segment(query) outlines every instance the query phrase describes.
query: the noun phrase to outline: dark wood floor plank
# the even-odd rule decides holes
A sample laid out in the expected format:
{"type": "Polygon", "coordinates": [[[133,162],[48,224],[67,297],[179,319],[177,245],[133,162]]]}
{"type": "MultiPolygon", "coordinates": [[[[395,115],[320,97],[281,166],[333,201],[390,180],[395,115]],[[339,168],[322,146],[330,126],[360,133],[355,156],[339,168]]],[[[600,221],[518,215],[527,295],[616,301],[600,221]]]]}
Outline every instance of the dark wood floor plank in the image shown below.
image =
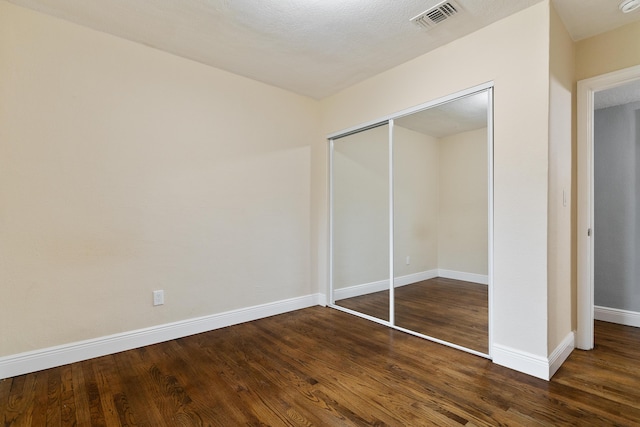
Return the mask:
{"type": "Polygon", "coordinates": [[[182,355],[176,362],[175,368],[180,376],[187,382],[190,389],[199,390],[197,399],[200,406],[206,408],[204,412],[205,418],[215,421],[215,425],[256,425],[260,422],[251,412],[246,410],[246,406],[238,395],[240,391],[230,385],[224,378],[226,376],[224,362],[220,359],[221,351],[208,352],[206,346],[206,338],[209,334],[201,334],[197,336],[179,340],[175,343],[179,348],[182,355]]]}
{"type": "MultiPolygon", "coordinates": [[[[333,414],[333,418],[315,421],[324,424],[328,422],[349,419],[353,422],[370,424],[374,422],[366,419],[352,411],[344,411],[344,406],[333,400],[329,401],[321,397],[327,396],[321,392],[325,389],[325,382],[315,378],[311,378],[304,372],[314,368],[309,365],[300,365],[294,357],[287,350],[287,346],[269,338],[269,333],[258,330],[253,334],[252,343],[258,338],[261,350],[260,354],[252,354],[253,345],[248,345],[244,352],[245,357],[239,357],[235,360],[246,360],[252,371],[261,377],[264,382],[276,384],[281,383],[287,392],[286,401],[280,403],[292,402],[297,403],[301,409],[313,406],[324,409],[333,414]]],[[[362,400],[365,393],[361,389],[356,400],[351,395],[355,389],[351,387],[347,389],[343,389],[340,394],[343,399],[351,399],[351,407],[364,406],[362,400]]],[[[395,420],[383,414],[370,414],[369,418],[376,417],[376,421],[387,424],[395,420]]],[[[311,411],[304,417],[311,422],[316,418],[311,411]]],[[[339,382],[326,382],[327,384],[335,384],[339,382]]]]}
{"type": "Polygon", "coordinates": [[[61,406],[60,399],[61,401],[61,392],[62,388],[61,381],[61,368],[54,368],[49,371],[47,387],[47,399],[46,422],[47,427],[56,427],[61,426],[62,421],[61,406]]]}
{"type": "MultiPolygon", "coordinates": [[[[381,348],[373,348],[370,346],[355,346],[351,345],[355,337],[353,337],[345,343],[339,343],[336,348],[328,348],[328,354],[334,354],[343,356],[335,360],[324,359],[323,363],[327,364],[335,372],[346,372],[355,371],[356,378],[343,379],[336,377],[331,382],[357,383],[357,378],[362,375],[358,367],[362,360],[366,360],[371,365],[364,368],[382,371],[387,368],[388,362],[384,359],[390,356],[381,348]],[[353,356],[354,364],[348,363],[352,358],[351,356],[344,357],[344,349],[348,347],[351,352],[363,347],[366,351],[362,354],[358,354],[353,356]]],[[[396,332],[383,327],[376,327],[377,330],[386,334],[397,335],[410,340],[414,338],[402,333],[396,332]]],[[[350,330],[355,329],[359,325],[368,328],[370,323],[359,319],[354,319],[350,324],[350,330]]],[[[378,384],[374,388],[380,387],[384,388],[384,383],[394,381],[393,375],[389,374],[382,377],[382,382],[378,384]]],[[[424,366],[428,359],[421,355],[417,370],[420,374],[424,373],[424,366]]],[[[393,390],[393,396],[401,396],[408,389],[401,386],[393,390]]],[[[408,403],[425,397],[423,393],[421,396],[417,394],[406,397],[408,403]]],[[[277,330],[286,329],[282,324],[280,327],[271,329],[277,330]]],[[[394,365],[389,365],[389,369],[395,369],[397,375],[398,372],[394,365]]],[[[316,331],[312,336],[316,336],[321,331],[316,331]]],[[[447,415],[455,413],[452,411],[447,411],[447,415]]],[[[331,340],[332,332],[326,339],[331,340]]],[[[402,385],[402,377],[398,383],[402,385]]],[[[322,366],[317,369],[322,371],[322,366]]],[[[331,345],[324,341],[325,345],[331,345]]],[[[332,344],[336,341],[328,341],[332,344]]],[[[463,419],[459,415],[457,419],[463,419]]],[[[269,333],[266,329],[264,333],[269,333]]],[[[451,407],[454,411],[456,407],[451,407]]]]}
{"type": "MultiPolygon", "coordinates": [[[[268,380],[263,373],[251,366],[251,354],[247,352],[242,338],[237,335],[238,328],[231,327],[226,330],[225,339],[217,343],[216,350],[220,357],[220,365],[222,377],[230,390],[235,390],[238,396],[246,407],[250,407],[251,411],[255,413],[258,419],[264,419],[273,418],[286,425],[295,425],[297,420],[290,420],[288,414],[288,406],[283,400],[265,393],[265,389],[272,389],[278,386],[268,380]]],[[[281,394],[287,394],[290,390],[282,390],[281,394]]]]}
{"type": "Polygon", "coordinates": [[[171,387],[174,401],[182,417],[190,419],[189,425],[204,425],[204,419],[215,420],[216,425],[242,425],[246,420],[238,410],[238,408],[244,408],[231,398],[229,391],[224,389],[224,383],[217,377],[216,370],[220,363],[207,357],[201,348],[191,348],[182,344],[183,339],[179,342],[174,341],[158,346],[150,346],[150,355],[155,355],[157,360],[162,362],[156,365],[158,369],[169,374],[169,382],[175,384],[171,387]]]}
{"type": "Polygon", "coordinates": [[[112,374],[115,370],[115,364],[113,361],[113,356],[110,355],[98,358],[92,360],[92,366],[99,398],[99,402],[104,416],[105,424],[108,426],[134,425],[132,416],[126,413],[126,406],[123,410],[118,404],[120,400],[115,396],[122,396],[122,390],[118,376],[112,374]]]}
{"type": "Polygon", "coordinates": [[[8,426],[11,415],[9,412],[9,402],[13,395],[11,391],[14,378],[6,378],[0,380],[0,421],[2,426],[8,426]]]}
{"type": "Polygon", "coordinates": [[[34,388],[33,407],[32,412],[31,425],[46,425],[48,402],[48,380],[51,370],[44,370],[36,373],[34,388]]]}
{"type": "MultiPolygon", "coordinates": [[[[381,376],[380,380],[374,382],[368,381],[362,382],[360,378],[367,377],[366,369],[372,369],[370,365],[377,364],[377,369],[386,369],[384,362],[372,355],[367,364],[360,366],[356,364],[344,368],[340,366],[336,360],[331,361],[325,358],[318,364],[309,364],[308,366],[311,371],[320,373],[330,368],[330,375],[326,376],[316,375],[314,381],[317,387],[325,385],[323,392],[327,395],[339,395],[343,398],[350,399],[349,406],[365,408],[365,412],[371,412],[371,408],[365,403],[371,399],[378,399],[381,391],[385,389],[387,383],[393,380],[385,376],[381,376]],[[344,384],[348,386],[341,389],[335,389],[334,384],[344,384]],[[352,397],[351,393],[356,393],[352,397]]],[[[411,413],[403,410],[407,403],[415,401],[419,396],[410,394],[406,388],[397,387],[384,394],[387,402],[379,413],[375,413],[380,420],[388,420],[387,423],[392,424],[416,425],[420,422],[421,416],[428,420],[427,415],[438,417],[444,411],[421,414],[412,409],[411,413]]],[[[283,346],[279,346],[284,359],[295,358],[283,350],[283,346]]],[[[262,336],[269,335],[270,330],[264,330],[262,336]]],[[[300,351],[296,348],[291,348],[291,352],[300,351]]],[[[446,412],[447,416],[453,413],[446,412]]]]}
{"type": "MultiPolygon", "coordinates": [[[[328,382],[330,383],[341,383],[354,385],[354,384],[358,385],[362,373],[358,367],[354,366],[350,366],[343,370],[350,373],[355,370],[356,376],[349,378],[340,378],[340,374],[334,374],[337,375],[328,382]]],[[[376,356],[380,353],[376,348],[368,348],[371,354],[370,357],[361,359],[360,362],[365,360],[373,366],[363,366],[363,368],[375,369],[384,367],[385,360],[377,360],[376,356]]],[[[399,411],[393,411],[393,416],[397,417],[395,418],[393,424],[414,425],[419,421],[409,419],[397,419],[399,411]]],[[[425,398],[424,389],[414,395],[409,397],[404,403],[408,407],[415,399],[425,398]]],[[[371,402],[376,398],[375,394],[368,393],[368,389],[358,388],[358,394],[367,396],[371,402]]],[[[354,319],[353,323],[350,325],[350,329],[355,329],[355,325],[360,323],[366,327],[368,327],[369,323],[360,319],[354,319]]],[[[402,394],[408,393],[409,387],[403,387],[400,391],[396,391],[392,396],[398,396],[402,394]]],[[[446,414],[455,416],[456,409],[455,405],[451,405],[451,411],[444,412],[444,410],[440,408],[440,412],[448,413],[446,414]]],[[[379,383],[374,384],[373,389],[377,390],[384,387],[384,381],[379,383]]],[[[289,328],[270,328],[273,330],[289,330],[295,325],[289,325],[289,328]]],[[[386,402],[385,409],[390,403],[391,397],[386,395],[386,402]]],[[[335,354],[345,354],[341,348],[337,348],[335,354]]],[[[388,333],[395,333],[385,328],[379,329],[388,333]]],[[[317,368],[320,372],[327,367],[325,366],[321,366],[317,368]]],[[[264,334],[268,334],[270,329],[264,328],[264,334]]],[[[398,334],[405,338],[413,338],[403,334],[398,334]]],[[[351,406],[358,406],[356,402],[351,402],[351,406]]],[[[393,378],[382,378],[385,380],[393,381],[393,378]]],[[[442,400],[440,397],[438,404],[442,406],[442,400]]],[[[274,348],[274,345],[268,345],[267,348],[274,348]]],[[[455,417],[459,420],[464,418],[460,416],[455,417]]],[[[334,372],[340,372],[344,369],[338,369],[334,372]]],[[[459,389],[456,398],[460,398],[459,389]]],[[[438,396],[434,397],[434,401],[438,401],[438,396]]],[[[344,389],[339,394],[344,396],[344,389]]],[[[433,413],[431,413],[429,418],[433,418],[433,413]]],[[[287,359],[285,356],[283,359],[287,359]]],[[[370,403],[368,406],[372,406],[370,403]]],[[[484,363],[489,363],[485,361],[484,363]]]]}
{"type": "Polygon", "coordinates": [[[34,407],[35,397],[36,381],[37,373],[33,373],[15,378],[12,384],[6,407],[6,413],[4,417],[5,426],[30,426],[34,407]]]}
{"type": "Polygon", "coordinates": [[[154,399],[150,395],[147,390],[145,381],[139,379],[142,375],[135,364],[138,360],[132,358],[136,350],[113,355],[114,368],[121,391],[113,397],[117,407],[121,425],[138,426],[148,427],[153,426],[162,426],[163,420],[156,407],[154,399]]]}
{"type": "MultiPolygon", "coordinates": [[[[218,369],[221,369],[221,363],[226,369],[220,371],[229,382],[229,389],[233,391],[237,390],[240,395],[244,394],[247,389],[246,385],[237,384],[233,379],[234,375],[229,375],[228,372],[243,368],[237,362],[236,358],[229,359],[225,354],[226,352],[225,345],[229,347],[231,353],[235,353],[235,347],[242,346],[243,341],[247,339],[252,340],[251,334],[246,331],[242,334],[237,334],[238,328],[226,328],[215,334],[202,334],[203,339],[199,341],[199,346],[206,351],[210,352],[212,358],[216,358],[218,369]],[[208,340],[204,339],[205,336],[211,338],[208,340]]],[[[285,411],[295,424],[300,425],[305,425],[313,420],[307,420],[304,411],[297,410],[290,405],[289,402],[281,402],[285,411]]],[[[266,361],[264,355],[267,354],[262,346],[253,346],[258,353],[254,360],[259,366],[266,361]]],[[[328,412],[332,409],[327,406],[322,406],[322,402],[315,402],[320,405],[322,410],[316,415],[325,421],[325,417],[332,417],[328,412]]],[[[281,371],[276,368],[271,367],[268,363],[264,363],[264,369],[271,369],[278,375],[281,371]]],[[[305,399],[314,399],[316,398],[303,393],[305,399]]],[[[302,381],[313,383],[314,379],[306,378],[302,381]]],[[[296,385],[299,385],[300,379],[296,379],[296,385]]],[[[242,356],[239,360],[245,360],[246,356],[242,356]]],[[[246,371],[245,374],[251,375],[251,371],[246,371]]],[[[325,425],[328,423],[323,422],[318,425],[325,425]]],[[[269,360],[276,360],[269,356],[269,360]]],[[[304,408],[305,404],[300,407],[304,408]]]]}
{"type": "Polygon", "coordinates": [[[22,375],[14,378],[4,379],[0,385],[4,386],[0,389],[4,394],[0,398],[0,409],[2,409],[0,416],[2,416],[3,426],[8,426],[15,425],[14,422],[23,410],[25,409],[21,407],[20,403],[23,399],[22,390],[27,377],[27,375],[22,375]]]}
{"type": "MultiPolygon", "coordinates": [[[[133,427],[139,425],[136,421],[135,416],[130,406],[127,394],[121,379],[121,375],[113,375],[113,372],[119,372],[119,367],[117,362],[118,358],[113,355],[107,355],[97,360],[97,367],[100,377],[100,385],[108,388],[110,395],[108,398],[112,403],[108,403],[103,401],[103,405],[108,406],[110,411],[115,411],[120,426],[125,427],[133,427]]],[[[119,425],[114,420],[112,425],[119,425]]]]}
{"type": "Polygon", "coordinates": [[[3,427],[56,425],[157,426],[250,426],[273,425],[303,426],[422,425],[508,426],[607,425],[629,426],[640,425],[640,333],[638,329],[596,321],[596,347],[592,352],[574,351],[552,380],[548,382],[495,365],[491,361],[409,335],[336,310],[314,307],[185,338],[0,381],[0,417],[3,427]]]}
{"type": "Polygon", "coordinates": [[[61,427],[77,426],[75,401],[73,379],[73,364],[58,367],[60,374],[60,421],[61,427]]]}
{"type": "Polygon", "coordinates": [[[91,416],[91,425],[100,427],[107,426],[102,404],[101,393],[98,387],[96,376],[93,368],[95,363],[95,359],[81,362],[86,393],[87,401],[89,405],[89,409],[91,416]]]}
{"type": "Polygon", "coordinates": [[[120,379],[125,390],[126,396],[138,424],[147,427],[169,425],[175,422],[175,415],[171,409],[171,404],[165,393],[162,392],[162,385],[157,383],[157,374],[155,374],[155,362],[148,354],[148,348],[144,347],[121,353],[122,357],[117,358],[118,372],[120,372],[120,379]]]}
{"type": "Polygon", "coordinates": [[[88,425],[91,421],[91,409],[88,397],[88,388],[84,376],[84,368],[82,362],[71,364],[72,368],[73,388],[73,396],[75,412],[75,418],[79,425],[88,425]]]}

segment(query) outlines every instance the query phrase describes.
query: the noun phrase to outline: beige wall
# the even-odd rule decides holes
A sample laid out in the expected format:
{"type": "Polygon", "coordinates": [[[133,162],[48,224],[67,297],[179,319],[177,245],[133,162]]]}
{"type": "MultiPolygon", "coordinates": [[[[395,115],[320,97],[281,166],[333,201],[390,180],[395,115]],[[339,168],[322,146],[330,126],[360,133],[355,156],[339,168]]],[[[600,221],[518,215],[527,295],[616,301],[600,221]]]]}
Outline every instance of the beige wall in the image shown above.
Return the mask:
{"type": "Polygon", "coordinates": [[[548,340],[549,352],[553,351],[572,331],[572,312],[569,308],[575,298],[572,285],[576,278],[573,274],[571,245],[572,233],[572,120],[574,60],[574,44],[555,10],[551,7],[550,32],[550,80],[549,95],[550,99],[549,130],[549,192],[548,201],[549,205],[548,242],[548,292],[549,334],[548,340]]]}
{"type": "Polygon", "coordinates": [[[310,138],[319,134],[319,109],[316,101],[0,1],[0,256],[3,271],[0,289],[0,356],[310,294],[309,219],[310,138]],[[153,289],[165,289],[166,305],[155,308],[151,305],[153,289]]]}
{"type": "MultiPolygon", "coordinates": [[[[542,2],[530,8],[350,88],[321,102],[323,131],[326,135],[454,92],[493,80],[495,84],[494,111],[495,122],[494,143],[495,184],[494,283],[494,344],[547,357],[547,255],[549,96],[549,2],[542,2]]],[[[317,284],[325,283],[326,255],[326,175],[327,165],[326,142],[319,140],[312,146],[312,233],[312,246],[319,249],[314,260],[317,284]]]]}
{"type": "Polygon", "coordinates": [[[438,196],[439,186],[438,173],[440,168],[438,162],[438,142],[436,138],[395,125],[394,130],[394,273],[396,277],[438,269],[438,196]],[[410,265],[406,264],[406,256],[410,256],[410,265]]]}
{"type": "Polygon", "coordinates": [[[389,130],[389,126],[381,126],[334,140],[333,169],[333,283],[335,289],[339,289],[389,279],[389,130]]]}
{"type": "Polygon", "coordinates": [[[438,267],[442,269],[487,276],[488,272],[488,173],[487,128],[447,136],[439,140],[439,184],[438,267]]]}
{"type": "Polygon", "coordinates": [[[575,54],[576,58],[575,71],[575,77],[577,81],[619,70],[640,64],[640,49],[637,44],[640,39],[640,22],[635,22],[619,28],[575,43],[575,54]]]}

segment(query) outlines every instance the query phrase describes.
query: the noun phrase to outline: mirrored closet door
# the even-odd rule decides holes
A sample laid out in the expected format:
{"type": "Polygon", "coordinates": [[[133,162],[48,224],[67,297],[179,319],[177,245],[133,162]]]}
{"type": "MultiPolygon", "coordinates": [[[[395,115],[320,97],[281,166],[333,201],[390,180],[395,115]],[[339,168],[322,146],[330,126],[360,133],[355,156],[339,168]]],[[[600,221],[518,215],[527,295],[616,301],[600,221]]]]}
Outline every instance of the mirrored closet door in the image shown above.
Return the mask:
{"type": "Polygon", "coordinates": [[[377,319],[389,321],[390,291],[390,219],[389,196],[390,192],[389,135],[389,125],[385,124],[360,131],[345,136],[332,142],[332,191],[333,231],[332,248],[333,258],[332,269],[333,295],[335,304],[377,319]]]}
{"type": "Polygon", "coordinates": [[[490,355],[489,325],[492,181],[492,142],[491,85],[485,85],[399,113],[391,117],[337,134],[330,138],[331,252],[331,305],[410,333],[486,357],[490,355]]]}

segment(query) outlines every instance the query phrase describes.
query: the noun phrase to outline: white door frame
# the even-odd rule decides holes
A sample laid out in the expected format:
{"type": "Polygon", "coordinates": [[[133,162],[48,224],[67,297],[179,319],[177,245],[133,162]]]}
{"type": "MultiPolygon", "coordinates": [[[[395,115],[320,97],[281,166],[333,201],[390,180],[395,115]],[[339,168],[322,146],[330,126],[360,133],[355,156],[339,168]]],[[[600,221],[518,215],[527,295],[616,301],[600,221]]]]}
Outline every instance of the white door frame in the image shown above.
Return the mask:
{"type": "Polygon", "coordinates": [[[594,94],[600,91],[623,85],[640,79],[640,65],[579,81],[577,85],[577,141],[578,167],[577,196],[578,200],[577,213],[577,316],[576,347],[585,350],[591,350],[594,345],[593,327],[594,323],[594,234],[594,184],[594,94]]]}

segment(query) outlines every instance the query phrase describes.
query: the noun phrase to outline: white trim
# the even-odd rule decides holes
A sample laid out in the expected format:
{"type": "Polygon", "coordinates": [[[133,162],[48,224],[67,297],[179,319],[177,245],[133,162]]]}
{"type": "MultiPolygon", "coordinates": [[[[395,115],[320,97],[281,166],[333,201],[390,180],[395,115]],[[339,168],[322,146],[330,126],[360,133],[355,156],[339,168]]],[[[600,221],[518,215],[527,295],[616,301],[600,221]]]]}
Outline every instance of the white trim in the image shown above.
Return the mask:
{"type": "Polygon", "coordinates": [[[333,298],[334,303],[340,300],[369,294],[377,292],[386,291],[389,289],[389,283],[388,279],[385,279],[377,281],[358,285],[352,285],[344,288],[334,289],[333,298]]]}
{"type": "Polygon", "coordinates": [[[488,348],[489,356],[492,357],[493,353],[493,339],[494,335],[493,330],[494,326],[493,313],[494,302],[493,297],[494,258],[494,137],[493,104],[493,84],[488,90],[487,128],[487,139],[488,189],[488,290],[488,348]]]}
{"type": "Polygon", "coordinates": [[[543,357],[509,347],[494,343],[492,357],[493,362],[499,365],[548,381],[552,377],[562,364],[569,356],[575,347],[575,336],[573,332],[570,332],[552,353],[548,358],[543,357]]]}
{"type": "Polygon", "coordinates": [[[470,348],[459,345],[424,334],[408,329],[395,325],[389,325],[394,329],[431,341],[436,342],[436,343],[464,351],[468,353],[476,355],[484,358],[491,359],[490,355],[470,348]]]}
{"type": "Polygon", "coordinates": [[[499,365],[545,380],[549,380],[549,363],[547,358],[539,356],[495,343],[494,342],[492,357],[493,362],[499,365]]]}
{"type": "Polygon", "coordinates": [[[577,129],[578,175],[577,188],[578,192],[577,223],[577,281],[577,320],[576,343],[578,348],[588,350],[593,348],[594,294],[593,278],[594,274],[594,249],[595,231],[593,227],[594,222],[593,201],[593,137],[594,115],[594,96],[595,92],[623,85],[640,79],[640,65],[579,81],[577,85],[577,129]],[[591,235],[586,234],[591,228],[591,235]]]}
{"type": "Polygon", "coordinates": [[[452,279],[486,285],[488,285],[488,275],[483,275],[472,273],[463,272],[443,269],[438,269],[438,276],[444,278],[452,279]]]}
{"type": "Polygon", "coordinates": [[[569,356],[575,348],[575,334],[572,330],[562,341],[551,354],[549,357],[549,379],[554,375],[564,362],[569,356]]]}
{"type": "Polygon", "coordinates": [[[328,252],[328,294],[329,298],[328,301],[330,304],[334,304],[335,300],[333,276],[334,276],[334,252],[333,248],[334,244],[334,219],[333,214],[334,206],[334,200],[333,196],[334,190],[334,139],[329,139],[328,155],[329,159],[328,186],[328,252]]]}
{"type": "Polygon", "coordinates": [[[329,134],[326,138],[335,140],[349,135],[361,131],[386,124],[390,120],[395,119],[446,103],[457,99],[475,94],[493,88],[495,82],[489,81],[460,91],[459,91],[407,109],[376,119],[329,134]]]}
{"type": "Polygon", "coordinates": [[[389,321],[393,326],[395,323],[395,270],[394,259],[395,247],[394,226],[395,222],[394,205],[394,140],[393,136],[394,132],[394,119],[389,119],[388,140],[388,147],[389,157],[388,161],[389,203],[389,261],[389,321]]]}
{"type": "Polygon", "coordinates": [[[593,212],[592,198],[593,188],[593,127],[594,101],[594,90],[589,88],[587,83],[583,81],[577,83],[577,115],[578,127],[577,134],[578,144],[577,196],[578,202],[577,235],[577,321],[576,342],[578,349],[589,350],[593,348],[593,264],[592,260],[593,248],[591,236],[593,212]]]}
{"type": "Polygon", "coordinates": [[[406,275],[395,278],[394,283],[395,287],[398,287],[408,285],[419,282],[432,279],[438,277],[438,269],[433,269],[435,270],[430,270],[406,275]]]}
{"type": "Polygon", "coordinates": [[[329,301],[326,294],[324,293],[323,293],[314,294],[317,296],[317,305],[319,305],[326,308],[329,303],[329,301]]]}
{"type": "Polygon", "coordinates": [[[631,311],[613,308],[598,306],[594,306],[594,318],[597,320],[635,327],[640,327],[640,312],[631,311]]]}
{"type": "Polygon", "coordinates": [[[288,299],[274,302],[186,320],[111,335],[52,347],[6,356],[0,358],[0,379],[11,377],[50,368],[119,352],[213,330],[321,304],[321,294],[312,294],[306,296],[288,299]]]}
{"type": "MultiPolygon", "coordinates": [[[[435,269],[411,274],[394,278],[394,283],[395,287],[404,286],[415,283],[439,277],[464,281],[480,284],[488,285],[488,276],[470,273],[441,269],[435,269]]],[[[334,296],[334,301],[354,297],[382,291],[389,290],[389,283],[388,279],[381,280],[357,285],[353,285],[339,289],[335,289],[334,296]]]]}
{"type": "MultiPolygon", "coordinates": [[[[386,279],[357,285],[353,285],[339,289],[334,289],[334,301],[350,298],[377,292],[389,290],[389,280],[386,279]]],[[[437,277],[437,269],[411,274],[395,278],[394,283],[396,287],[403,286],[437,277]]]]}

